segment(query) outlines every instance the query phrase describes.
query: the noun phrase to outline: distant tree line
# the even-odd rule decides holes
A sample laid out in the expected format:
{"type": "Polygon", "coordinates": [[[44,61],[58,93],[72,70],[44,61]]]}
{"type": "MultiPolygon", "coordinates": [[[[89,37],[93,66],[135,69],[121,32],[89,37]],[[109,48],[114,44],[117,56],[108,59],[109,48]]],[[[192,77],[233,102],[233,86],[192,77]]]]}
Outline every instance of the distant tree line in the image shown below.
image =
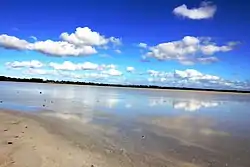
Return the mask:
{"type": "Polygon", "coordinates": [[[22,82],[41,83],[50,83],[61,84],[65,84],[84,85],[91,85],[98,86],[115,87],[119,87],[138,88],[144,88],[157,89],[161,89],[180,90],[186,90],[205,91],[210,91],[225,92],[229,92],[246,93],[250,93],[250,91],[238,90],[224,90],[199,88],[195,88],[179,87],[167,87],[152,85],[129,85],[115,84],[111,84],[97,83],[87,82],[63,81],[45,80],[37,78],[25,79],[27,78],[14,78],[10,77],[0,76],[0,81],[7,81],[18,82],[22,82]]]}

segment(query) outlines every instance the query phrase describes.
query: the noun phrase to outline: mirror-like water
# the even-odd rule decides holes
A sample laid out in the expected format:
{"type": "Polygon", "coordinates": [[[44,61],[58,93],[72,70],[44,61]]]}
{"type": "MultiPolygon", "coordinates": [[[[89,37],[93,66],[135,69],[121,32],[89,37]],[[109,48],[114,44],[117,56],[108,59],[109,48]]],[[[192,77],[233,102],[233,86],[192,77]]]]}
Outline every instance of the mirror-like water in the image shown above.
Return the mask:
{"type": "Polygon", "coordinates": [[[170,159],[192,164],[198,164],[201,166],[208,166],[221,167],[225,166],[242,167],[250,166],[249,154],[250,148],[250,95],[242,94],[193,92],[183,91],[152,90],[140,89],[114,88],[87,86],[22,83],[0,82],[0,100],[4,102],[0,104],[0,108],[8,108],[17,110],[32,111],[36,111],[43,116],[57,118],[70,122],[73,128],[76,122],[75,130],[82,131],[96,137],[101,134],[103,140],[110,144],[119,146],[128,152],[133,153],[133,157],[139,159],[141,154],[155,158],[153,160],[149,158],[146,160],[153,162],[152,166],[163,163],[170,159]],[[89,128],[81,128],[81,126],[87,127],[89,128]]]}

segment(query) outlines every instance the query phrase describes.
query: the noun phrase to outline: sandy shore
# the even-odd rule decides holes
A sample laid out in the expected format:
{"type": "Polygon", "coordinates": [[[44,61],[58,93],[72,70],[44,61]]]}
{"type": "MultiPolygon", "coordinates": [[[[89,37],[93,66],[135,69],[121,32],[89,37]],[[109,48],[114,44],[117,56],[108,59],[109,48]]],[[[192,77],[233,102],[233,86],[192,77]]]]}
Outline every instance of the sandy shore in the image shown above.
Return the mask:
{"type": "MultiPolygon", "coordinates": [[[[14,111],[6,111],[0,110],[0,167],[110,167],[129,166],[133,166],[128,163],[120,161],[122,159],[115,157],[117,156],[112,157],[106,156],[103,152],[95,150],[90,147],[84,147],[84,141],[87,146],[89,141],[82,139],[82,147],[74,142],[65,138],[61,136],[56,133],[52,134],[57,130],[52,128],[50,132],[41,124],[45,124],[43,123],[41,118],[14,111]],[[36,120],[41,120],[40,122],[36,120]]],[[[66,129],[61,131],[67,131],[66,129]]],[[[93,140],[93,144],[95,144],[93,140]]]]}
{"type": "Polygon", "coordinates": [[[51,120],[37,116],[31,116],[33,115],[12,111],[0,110],[0,167],[150,167],[162,166],[175,167],[199,167],[201,166],[177,160],[170,157],[166,159],[161,156],[133,152],[126,151],[125,149],[122,150],[114,145],[103,141],[103,139],[96,136],[96,139],[85,137],[76,132],[72,131],[70,126],[65,123],[61,124],[51,118],[51,120]]]}
{"type": "Polygon", "coordinates": [[[57,119],[56,117],[46,116],[48,113],[35,114],[3,110],[0,109],[0,167],[208,167],[209,165],[215,167],[227,166],[232,163],[236,167],[249,166],[248,153],[250,146],[248,140],[237,140],[229,137],[228,134],[211,131],[203,133],[197,127],[205,128],[212,123],[204,120],[197,120],[193,128],[191,122],[195,122],[195,120],[189,121],[188,117],[185,119],[173,119],[154,121],[154,119],[150,118],[151,123],[156,124],[161,127],[161,131],[156,127],[151,125],[144,128],[146,129],[136,130],[130,129],[124,133],[108,126],[99,126],[94,124],[82,123],[75,121],[57,119]],[[142,134],[146,136],[144,139],[141,138],[142,134]],[[244,148],[248,152],[241,152],[244,148]],[[196,137],[190,139],[190,135],[196,137]],[[192,139],[198,140],[194,143],[192,139]],[[180,130],[172,130],[176,128],[180,130]]]}
{"type": "Polygon", "coordinates": [[[84,167],[103,166],[107,166],[102,163],[97,154],[93,155],[90,151],[84,150],[72,145],[68,141],[64,140],[58,136],[49,133],[37,122],[31,119],[20,113],[7,111],[0,111],[0,167],[55,167],[68,167],[72,166],[77,167],[84,167]]]}

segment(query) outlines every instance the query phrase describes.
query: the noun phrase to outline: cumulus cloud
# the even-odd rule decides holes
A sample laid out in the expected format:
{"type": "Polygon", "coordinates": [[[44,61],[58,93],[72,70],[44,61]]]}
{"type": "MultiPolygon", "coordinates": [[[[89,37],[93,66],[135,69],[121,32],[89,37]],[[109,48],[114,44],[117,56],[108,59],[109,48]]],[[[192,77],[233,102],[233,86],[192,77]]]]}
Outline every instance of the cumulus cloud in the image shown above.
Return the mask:
{"type": "Polygon", "coordinates": [[[87,27],[82,28],[78,27],[75,32],[70,34],[66,32],[64,32],[60,35],[61,41],[46,40],[44,41],[37,41],[37,38],[33,36],[29,37],[34,39],[34,42],[31,43],[25,40],[17,38],[18,37],[11,36],[4,34],[0,35],[0,46],[7,49],[24,50],[30,50],[40,52],[40,53],[52,56],[83,56],[95,54],[97,53],[97,48],[99,49],[108,48],[108,44],[111,44],[115,46],[121,45],[121,41],[119,38],[111,37],[107,38],[99,33],[94,31],[87,27]]]}
{"type": "Polygon", "coordinates": [[[30,68],[40,68],[44,66],[44,64],[37,60],[33,60],[29,61],[21,61],[7,62],[5,65],[9,68],[25,68],[23,67],[30,68]]]}
{"type": "Polygon", "coordinates": [[[205,46],[201,46],[201,50],[203,54],[208,55],[212,55],[216,52],[227,52],[232,50],[233,49],[230,45],[228,46],[219,46],[211,45],[207,45],[205,46]]]}
{"type": "Polygon", "coordinates": [[[120,71],[115,69],[110,69],[106,71],[101,72],[103,73],[101,74],[106,74],[112,76],[120,76],[124,74],[120,71]]]}
{"type": "Polygon", "coordinates": [[[189,87],[202,88],[223,89],[240,89],[249,90],[250,88],[250,82],[248,81],[240,81],[228,80],[224,78],[215,75],[207,74],[201,72],[194,69],[187,69],[185,70],[176,70],[168,72],[162,71],[148,70],[147,73],[148,77],[147,81],[151,83],[153,83],[157,85],[175,87],[189,87]]]}
{"type": "Polygon", "coordinates": [[[100,45],[104,45],[108,43],[108,39],[107,39],[102,35],[101,35],[97,32],[92,31],[90,28],[86,27],[83,28],[79,27],[77,27],[75,32],[70,34],[66,32],[63,32],[60,36],[63,40],[76,45],[95,45],[99,46],[100,45]]]}
{"type": "Polygon", "coordinates": [[[146,57],[151,57],[155,58],[159,60],[175,60],[185,65],[191,65],[197,63],[210,63],[218,61],[217,57],[211,56],[219,52],[227,52],[232,51],[235,45],[230,44],[221,46],[218,46],[210,41],[204,38],[199,38],[191,36],[185,36],[182,40],[163,43],[161,43],[155,46],[149,48],[148,52],[146,53],[146,57]],[[206,56],[207,57],[202,57],[202,56],[206,56]]]}
{"type": "Polygon", "coordinates": [[[9,36],[5,34],[1,34],[3,35],[0,35],[0,47],[2,47],[8,49],[20,50],[24,50],[28,48],[29,42],[25,41],[27,40],[22,40],[18,38],[13,36],[9,36]]]}
{"type": "Polygon", "coordinates": [[[45,41],[41,41],[35,42],[35,43],[30,45],[29,49],[32,50],[40,52],[44,54],[56,56],[74,56],[85,55],[89,55],[97,53],[97,51],[91,46],[87,46],[77,47],[74,45],[67,42],[61,41],[54,41],[49,40],[45,41]]]}
{"type": "Polygon", "coordinates": [[[184,4],[175,8],[173,11],[174,14],[178,16],[195,20],[207,19],[211,18],[215,15],[217,8],[216,6],[211,4],[212,3],[206,2],[202,2],[200,6],[201,7],[188,9],[187,5],[184,4]]]}
{"type": "Polygon", "coordinates": [[[194,81],[203,80],[207,80],[209,81],[214,80],[218,81],[216,80],[220,80],[220,77],[212,75],[206,74],[204,74],[196,70],[192,69],[188,69],[183,71],[177,70],[174,71],[174,76],[180,78],[186,79],[194,81]]]}
{"type": "Polygon", "coordinates": [[[135,68],[133,67],[128,67],[126,68],[127,72],[131,72],[130,73],[135,71],[135,68]]]}
{"type": "Polygon", "coordinates": [[[48,65],[56,70],[67,70],[71,71],[80,70],[97,70],[99,66],[97,65],[99,64],[95,64],[90,62],[79,63],[75,63],[68,61],[64,61],[64,62],[60,64],[61,63],[56,63],[52,62],[48,65]]]}
{"type": "MultiPolygon", "coordinates": [[[[184,70],[176,70],[169,72],[151,70],[147,70],[150,80],[147,81],[158,83],[162,85],[177,87],[197,87],[197,88],[201,87],[206,88],[206,87],[211,88],[232,88],[236,86],[234,82],[232,82],[229,86],[229,81],[222,78],[218,76],[209,74],[205,74],[193,69],[188,69],[184,70]]],[[[243,82],[241,82],[242,86],[243,82]]]]}
{"type": "Polygon", "coordinates": [[[117,45],[121,44],[121,40],[118,38],[113,37],[107,38],[99,33],[91,30],[89,27],[78,27],[75,32],[70,34],[66,32],[62,33],[60,36],[63,40],[76,45],[83,46],[89,45],[90,46],[100,46],[108,44],[109,42],[114,44],[117,45]]]}

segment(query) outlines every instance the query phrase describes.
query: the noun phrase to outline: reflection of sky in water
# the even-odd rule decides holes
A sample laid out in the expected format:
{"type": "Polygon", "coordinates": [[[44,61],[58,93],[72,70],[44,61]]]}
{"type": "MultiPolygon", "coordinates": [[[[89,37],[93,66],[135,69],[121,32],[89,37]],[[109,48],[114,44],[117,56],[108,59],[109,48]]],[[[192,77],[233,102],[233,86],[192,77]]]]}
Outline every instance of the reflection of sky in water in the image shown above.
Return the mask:
{"type": "MultiPolygon", "coordinates": [[[[166,151],[175,149],[181,154],[182,149],[190,149],[191,146],[196,148],[198,154],[203,154],[209,158],[210,154],[208,155],[204,150],[214,153],[222,151],[224,156],[238,156],[245,149],[250,149],[250,110],[250,96],[237,94],[207,93],[191,92],[136,89],[111,88],[87,86],[59,85],[51,84],[38,84],[16,83],[0,82],[0,100],[4,102],[0,104],[0,108],[8,108],[28,111],[41,109],[50,110],[41,112],[44,116],[55,117],[68,121],[78,122],[88,128],[80,128],[80,131],[94,131],[99,135],[107,137],[111,135],[114,140],[133,150],[136,149],[147,148],[149,154],[155,152],[161,152],[164,156],[166,151]],[[142,143],[141,138],[137,136],[146,135],[145,143],[142,143]],[[120,138],[120,141],[114,139],[120,138]]],[[[183,154],[183,159],[190,158],[191,154],[183,154]]],[[[215,159],[223,155],[221,154],[216,154],[215,159]]]]}
{"type": "MultiPolygon", "coordinates": [[[[239,129],[248,124],[245,116],[249,116],[248,110],[249,106],[250,96],[248,95],[227,94],[209,93],[182,92],[176,91],[171,91],[136,89],[108,88],[102,87],[65,85],[45,84],[15,83],[1,82],[0,85],[0,100],[3,100],[5,105],[0,106],[3,107],[8,107],[8,103],[41,108],[56,111],[58,117],[66,119],[75,119],[82,120],[82,122],[88,122],[96,115],[96,111],[115,115],[125,120],[134,120],[137,118],[145,116],[181,116],[184,114],[192,114],[198,116],[212,117],[218,121],[225,121],[225,120],[242,125],[239,129]]],[[[9,107],[15,108],[10,105],[9,107]]]]}
{"type": "Polygon", "coordinates": [[[174,101],[173,104],[173,108],[176,109],[183,109],[183,110],[192,112],[197,111],[202,108],[216,107],[221,104],[218,102],[201,101],[195,100],[190,100],[188,101],[174,101]]]}

